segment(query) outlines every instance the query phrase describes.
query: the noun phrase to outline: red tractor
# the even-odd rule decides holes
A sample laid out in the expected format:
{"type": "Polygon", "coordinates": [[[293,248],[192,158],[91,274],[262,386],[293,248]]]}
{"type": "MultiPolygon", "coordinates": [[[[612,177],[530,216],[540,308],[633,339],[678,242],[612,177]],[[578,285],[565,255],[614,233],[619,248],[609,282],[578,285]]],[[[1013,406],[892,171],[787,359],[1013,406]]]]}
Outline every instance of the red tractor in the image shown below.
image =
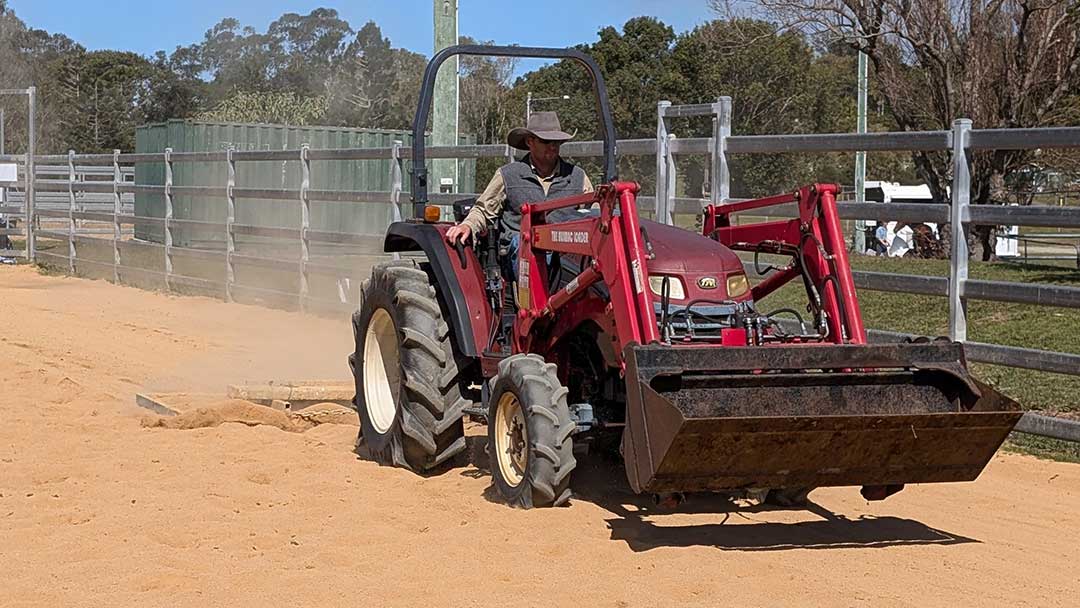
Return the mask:
{"type": "Polygon", "coordinates": [[[944,340],[868,345],[835,204],[836,185],[813,185],[782,196],[706,208],[702,235],[638,218],[638,184],[616,180],[615,137],[602,75],[592,59],[576,50],[459,46],[440,51],[427,66],[414,127],[412,191],[415,219],[391,224],[385,239],[386,252],[422,252],[426,259],[412,258],[375,265],[354,318],[356,349],[352,357],[362,441],[377,462],[424,472],[441,466],[465,448],[463,415],[487,419],[490,468],[498,493],[510,504],[528,508],[561,505],[569,500],[575,442],[617,441],[632,490],[670,497],[693,491],[767,490],[779,502],[801,502],[813,487],[860,485],[866,499],[882,499],[909,483],[975,480],[1020,417],[1017,405],[968,375],[962,345],[944,340]],[[497,237],[492,231],[469,247],[448,245],[437,207],[429,207],[423,138],[435,75],[440,63],[453,54],[521,56],[577,60],[591,71],[604,133],[604,180],[593,193],[524,206],[517,277],[503,276],[497,237]],[[760,312],[767,295],[794,279],[802,282],[807,295],[806,321],[793,309],[760,312]],[[798,204],[798,219],[733,226],[731,214],[786,203],[798,204]],[[783,257],[787,262],[751,284],[737,250],[783,257]]]}

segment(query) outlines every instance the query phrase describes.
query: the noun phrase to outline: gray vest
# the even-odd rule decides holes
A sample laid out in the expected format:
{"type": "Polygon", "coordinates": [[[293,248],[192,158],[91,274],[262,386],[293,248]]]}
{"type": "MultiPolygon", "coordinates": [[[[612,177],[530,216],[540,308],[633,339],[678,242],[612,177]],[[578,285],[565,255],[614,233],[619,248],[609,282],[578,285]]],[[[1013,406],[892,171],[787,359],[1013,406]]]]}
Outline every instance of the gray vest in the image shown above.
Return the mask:
{"type": "Polygon", "coordinates": [[[585,173],[581,168],[560,159],[555,176],[546,194],[526,155],[523,159],[505,165],[499,169],[505,183],[506,199],[500,221],[503,234],[520,231],[521,209],[522,204],[539,202],[583,193],[585,173]]]}

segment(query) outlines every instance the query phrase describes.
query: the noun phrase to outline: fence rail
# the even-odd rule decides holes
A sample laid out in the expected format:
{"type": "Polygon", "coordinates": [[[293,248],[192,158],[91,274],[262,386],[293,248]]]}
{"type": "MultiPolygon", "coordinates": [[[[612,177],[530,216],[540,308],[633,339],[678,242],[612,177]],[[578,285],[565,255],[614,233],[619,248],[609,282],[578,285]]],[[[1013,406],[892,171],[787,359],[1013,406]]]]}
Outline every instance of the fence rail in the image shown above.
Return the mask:
{"type": "MultiPolygon", "coordinates": [[[[0,212],[23,220],[27,257],[65,265],[71,273],[86,265],[121,281],[130,273],[172,289],[204,290],[231,300],[237,298],[291,304],[303,310],[346,311],[357,306],[350,275],[356,269],[333,263],[341,255],[372,259],[382,255],[379,236],[386,226],[373,226],[370,235],[312,229],[311,202],[389,205],[392,218],[402,218],[403,172],[412,152],[397,141],[393,147],[364,149],[185,152],[44,155],[33,157],[33,180],[27,176],[25,155],[0,156],[0,161],[21,163],[23,182],[9,184],[32,194],[0,207],[0,212]],[[391,192],[362,192],[310,189],[312,162],[373,160],[391,159],[391,192]],[[236,186],[236,164],[261,161],[297,162],[302,176],[300,188],[257,188],[236,186]],[[235,208],[238,200],[296,201],[297,226],[264,226],[236,222],[235,208]],[[223,163],[229,168],[227,184],[174,185],[173,171],[177,163],[223,163]],[[173,202],[178,195],[219,199],[226,211],[224,221],[176,217],[173,202]],[[137,193],[161,194],[166,201],[164,217],[135,216],[131,203],[137,193]],[[175,229],[200,229],[221,240],[215,249],[175,245],[175,229]],[[166,169],[164,185],[140,184],[131,180],[135,163],[162,163],[166,169]],[[288,288],[247,284],[242,277],[251,268],[290,276],[288,288]],[[125,240],[125,227],[138,224],[163,228],[162,244],[125,240]],[[135,249],[160,257],[159,268],[140,268],[125,262],[135,249]],[[192,276],[177,269],[195,262],[216,269],[217,278],[192,276]],[[241,251],[238,237],[268,240],[270,250],[241,251]],[[112,238],[96,238],[87,224],[109,225],[112,238]],[[38,250],[35,238],[67,244],[59,250],[38,250]],[[60,222],[63,227],[39,225],[42,220],[60,222]],[[95,248],[100,258],[86,254],[95,248]],[[93,208],[85,207],[93,195],[93,208]]],[[[973,150],[1080,147],[1080,128],[974,130],[967,120],[958,120],[950,131],[853,134],[772,135],[731,135],[731,99],[721,98],[714,103],[683,106],[659,103],[657,138],[618,141],[619,156],[656,156],[656,194],[638,197],[643,209],[650,204],[657,220],[671,224],[679,214],[700,214],[704,205],[731,202],[729,157],[737,154],[931,150],[953,152],[954,176],[949,204],[838,203],[841,218],[939,223],[955,225],[949,277],[853,272],[858,289],[946,297],[949,301],[949,338],[964,342],[971,361],[1080,376],[1080,355],[967,341],[966,301],[975,299],[1080,309],[1080,288],[968,279],[965,230],[976,224],[1080,228],[1080,208],[970,206],[968,155],[973,150]],[[708,155],[710,186],[708,199],[676,196],[676,156],[708,155]],[[712,137],[678,138],[667,130],[670,118],[712,117],[712,137]]],[[[514,151],[504,144],[427,147],[426,158],[511,158],[514,151]]],[[[1023,431],[1075,440],[1077,422],[1048,422],[1027,416],[1023,431]]],[[[602,157],[602,141],[570,142],[561,148],[566,157],[602,157]]],[[[798,217],[793,205],[751,212],[756,216],[783,218],[798,217]]],[[[430,194],[431,202],[444,205],[470,194],[430,194]]],[[[874,339],[897,339],[903,335],[873,330],[874,339]]]]}

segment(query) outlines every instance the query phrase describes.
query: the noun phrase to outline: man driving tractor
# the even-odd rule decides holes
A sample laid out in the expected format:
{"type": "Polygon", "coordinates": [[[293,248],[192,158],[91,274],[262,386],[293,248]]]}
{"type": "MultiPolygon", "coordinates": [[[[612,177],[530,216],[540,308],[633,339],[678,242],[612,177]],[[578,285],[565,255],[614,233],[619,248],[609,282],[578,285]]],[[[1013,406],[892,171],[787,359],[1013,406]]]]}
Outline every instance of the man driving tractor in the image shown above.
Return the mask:
{"type": "Polygon", "coordinates": [[[497,222],[501,232],[500,245],[506,249],[508,270],[516,277],[521,215],[521,206],[527,203],[544,201],[593,191],[593,186],[585,172],[579,167],[559,157],[561,144],[574,136],[561,130],[559,118],[555,112],[537,112],[530,116],[526,127],[512,129],[507,136],[508,146],[529,152],[523,158],[505,165],[498,170],[463,221],[447,231],[446,238],[451,244],[464,243],[497,222]]]}

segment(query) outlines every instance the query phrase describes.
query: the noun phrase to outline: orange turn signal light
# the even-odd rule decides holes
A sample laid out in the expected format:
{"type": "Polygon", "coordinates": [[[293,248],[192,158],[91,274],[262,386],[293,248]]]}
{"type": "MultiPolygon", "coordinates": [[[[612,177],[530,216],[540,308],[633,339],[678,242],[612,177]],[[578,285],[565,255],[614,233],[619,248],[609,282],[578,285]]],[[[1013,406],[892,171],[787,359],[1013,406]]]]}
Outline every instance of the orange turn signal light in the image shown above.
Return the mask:
{"type": "Polygon", "coordinates": [[[431,205],[425,206],[424,213],[424,221],[428,223],[432,223],[440,221],[441,216],[441,207],[431,205]]]}

